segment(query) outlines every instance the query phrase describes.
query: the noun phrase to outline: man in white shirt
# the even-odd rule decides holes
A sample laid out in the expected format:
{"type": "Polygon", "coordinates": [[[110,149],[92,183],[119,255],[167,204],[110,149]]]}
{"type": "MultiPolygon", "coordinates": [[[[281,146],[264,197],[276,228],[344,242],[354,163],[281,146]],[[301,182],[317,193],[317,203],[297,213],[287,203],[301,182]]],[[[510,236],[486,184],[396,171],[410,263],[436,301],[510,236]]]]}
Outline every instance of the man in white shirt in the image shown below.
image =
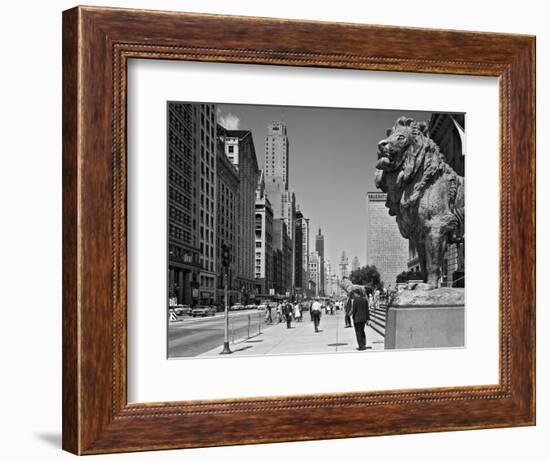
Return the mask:
{"type": "Polygon", "coordinates": [[[317,298],[313,303],[311,309],[315,330],[315,332],[319,332],[319,326],[321,314],[321,304],[317,298]]]}

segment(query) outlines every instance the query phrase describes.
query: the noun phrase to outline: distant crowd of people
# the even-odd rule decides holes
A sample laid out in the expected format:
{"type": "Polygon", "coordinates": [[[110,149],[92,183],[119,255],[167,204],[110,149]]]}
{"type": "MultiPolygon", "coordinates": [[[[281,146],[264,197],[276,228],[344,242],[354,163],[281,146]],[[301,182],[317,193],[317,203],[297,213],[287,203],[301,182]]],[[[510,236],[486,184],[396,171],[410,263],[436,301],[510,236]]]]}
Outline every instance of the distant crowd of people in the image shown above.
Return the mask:
{"type": "Polygon", "coordinates": [[[286,322],[286,328],[292,328],[292,321],[303,322],[303,317],[305,312],[309,312],[309,319],[313,324],[316,334],[320,331],[320,325],[322,314],[333,315],[337,311],[343,309],[345,314],[345,328],[349,328],[354,327],[359,351],[367,349],[365,328],[370,320],[370,312],[369,307],[378,308],[381,300],[385,295],[378,290],[371,290],[366,287],[364,291],[358,290],[351,291],[345,301],[318,298],[299,302],[281,301],[276,306],[271,303],[267,304],[265,317],[266,323],[281,323],[286,322]]]}

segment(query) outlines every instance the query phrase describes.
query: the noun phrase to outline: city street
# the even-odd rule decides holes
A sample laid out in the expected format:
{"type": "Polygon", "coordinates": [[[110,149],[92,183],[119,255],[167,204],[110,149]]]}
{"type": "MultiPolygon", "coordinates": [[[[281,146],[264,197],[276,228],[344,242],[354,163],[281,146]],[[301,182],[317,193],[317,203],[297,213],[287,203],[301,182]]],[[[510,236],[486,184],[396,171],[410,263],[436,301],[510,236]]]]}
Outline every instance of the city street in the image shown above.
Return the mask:
{"type": "MultiPolygon", "coordinates": [[[[285,322],[266,325],[262,319],[261,333],[247,339],[246,331],[240,330],[244,333],[231,344],[233,354],[227,357],[242,356],[317,353],[356,352],[357,345],[354,328],[344,328],[344,311],[336,311],[334,315],[323,314],[320,325],[320,331],[315,334],[313,324],[309,318],[309,313],[304,311],[303,322],[292,322],[292,328],[287,330],[285,322]]],[[[212,318],[190,321],[185,325],[186,320],[179,325],[171,325],[169,333],[170,343],[170,357],[191,357],[195,356],[208,357],[218,356],[223,342],[223,314],[218,314],[216,318],[212,318]]],[[[384,350],[384,337],[367,325],[366,330],[368,350],[384,350]]],[[[247,314],[243,313],[231,313],[232,319],[238,320],[238,324],[247,325],[247,314]]]]}
{"type": "MultiPolygon", "coordinates": [[[[194,357],[214,349],[221,352],[224,339],[224,333],[225,317],[223,312],[219,312],[213,317],[199,317],[181,316],[179,321],[170,322],[168,328],[168,358],[187,357],[194,357]]],[[[265,313],[254,310],[249,310],[238,312],[230,312],[230,341],[237,341],[257,334],[267,328],[272,327],[264,322],[265,313]],[[261,326],[258,325],[261,319],[261,326]]]]}

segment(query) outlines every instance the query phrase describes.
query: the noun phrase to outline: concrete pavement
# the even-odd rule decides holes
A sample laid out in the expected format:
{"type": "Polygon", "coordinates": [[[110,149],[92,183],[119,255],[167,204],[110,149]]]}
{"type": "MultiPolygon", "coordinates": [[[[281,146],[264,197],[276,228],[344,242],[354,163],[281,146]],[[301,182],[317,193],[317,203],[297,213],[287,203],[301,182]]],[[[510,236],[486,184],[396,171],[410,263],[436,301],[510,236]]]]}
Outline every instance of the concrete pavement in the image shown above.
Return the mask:
{"type": "MultiPolygon", "coordinates": [[[[277,324],[271,328],[267,329],[257,336],[231,345],[233,354],[226,357],[240,356],[321,353],[351,352],[362,353],[356,350],[357,346],[354,328],[344,328],[344,314],[341,310],[332,315],[324,314],[321,319],[319,332],[315,334],[313,324],[309,318],[309,313],[305,312],[303,322],[292,322],[292,329],[287,329],[285,323],[277,324]]],[[[367,325],[366,331],[368,351],[384,349],[384,338],[367,325]]],[[[200,355],[199,357],[218,357],[221,347],[217,347],[200,355]]]]}

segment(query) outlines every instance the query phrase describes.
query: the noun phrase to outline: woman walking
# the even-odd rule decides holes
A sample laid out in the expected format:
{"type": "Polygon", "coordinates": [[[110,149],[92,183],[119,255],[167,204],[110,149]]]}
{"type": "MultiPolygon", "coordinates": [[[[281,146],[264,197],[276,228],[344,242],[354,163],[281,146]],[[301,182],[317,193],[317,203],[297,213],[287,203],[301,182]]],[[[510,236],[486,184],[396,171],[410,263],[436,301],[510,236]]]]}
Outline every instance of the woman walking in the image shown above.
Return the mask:
{"type": "Polygon", "coordinates": [[[294,307],[294,317],[297,322],[301,322],[301,308],[300,303],[296,303],[294,307]]]}

